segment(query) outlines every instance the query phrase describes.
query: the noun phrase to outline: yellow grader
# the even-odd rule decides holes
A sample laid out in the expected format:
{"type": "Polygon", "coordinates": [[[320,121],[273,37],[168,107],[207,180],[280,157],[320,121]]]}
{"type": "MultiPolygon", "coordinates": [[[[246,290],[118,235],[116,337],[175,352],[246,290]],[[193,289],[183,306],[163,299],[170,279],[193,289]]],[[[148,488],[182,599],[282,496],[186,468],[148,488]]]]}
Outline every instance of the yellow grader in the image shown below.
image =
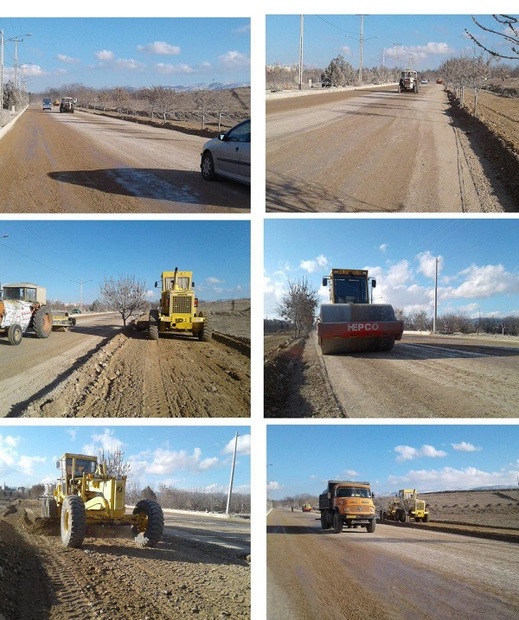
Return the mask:
{"type": "Polygon", "coordinates": [[[174,271],[162,272],[160,283],[155,281],[155,287],[161,286],[161,297],[158,309],[150,310],[148,332],[150,340],[158,340],[159,335],[169,333],[190,334],[202,341],[209,341],[212,337],[212,331],[208,318],[198,308],[198,300],[194,291],[195,284],[192,279],[192,271],[180,271],[176,267],[174,271]]]}
{"type": "Polygon", "coordinates": [[[400,340],[403,333],[403,321],[396,320],[393,306],[386,304],[373,304],[370,297],[370,283],[372,289],[376,287],[376,279],[368,277],[368,270],[342,269],[332,269],[330,275],[323,278],[323,286],[328,286],[329,290],[330,303],[322,304],[317,326],[317,336],[323,354],[381,351],[388,351],[392,349],[396,340],[400,340]]]}
{"type": "Polygon", "coordinates": [[[401,489],[390,503],[386,510],[382,511],[381,516],[382,520],[389,520],[398,521],[404,523],[412,518],[417,522],[427,522],[429,519],[429,511],[425,501],[419,498],[416,489],[401,489]]]}
{"type": "Polygon", "coordinates": [[[131,532],[137,545],[143,547],[154,547],[161,539],[164,526],[163,510],[157,502],[144,499],[139,501],[131,514],[126,514],[125,498],[126,476],[112,476],[107,473],[106,464],[98,462],[97,456],[65,453],[56,464],[60,472],[60,477],[52,492],[44,495],[41,499],[42,503],[41,508],[43,519],[59,520],[60,524],[62,544],[66,547],[78,548],[82,546],[89,525],[131,526],[131,532]]]}

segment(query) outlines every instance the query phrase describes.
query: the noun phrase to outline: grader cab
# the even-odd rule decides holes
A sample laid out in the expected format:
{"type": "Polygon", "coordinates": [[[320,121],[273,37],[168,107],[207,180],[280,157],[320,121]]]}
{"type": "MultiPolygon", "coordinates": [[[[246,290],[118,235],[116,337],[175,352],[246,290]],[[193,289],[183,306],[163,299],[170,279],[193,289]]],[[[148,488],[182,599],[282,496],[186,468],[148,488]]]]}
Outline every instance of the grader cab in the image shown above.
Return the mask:
{"type": "Polygon", "coordinates": [[[150,311],[148,332],[150,340],[158,340],[159,336],[169,333],[184,334],[192,335],[202,341],[209,341],[213,335],[208,318],[198,307],[198,299],[195,295],[192,271],[179,271],[177,267],[175,270],[161,273],[161,282],[155,282],[155,287],[161,286],[161,295],[159,307],[150,311]]]}
{"type": "Polygon", "coordinates": [[[131,532],[137,545],[144,547],[154,547],[162,537],[164,522],[162,509],[157,502],[150,500],[142,500],[137,503],[132,514],[126,514],[125,496],[126,484],[126,476],[111,476],[107,471],[105,463],[100,463],[95,456],[65,453],[56,464],[61,476],[53,490],[42,497],[42,518],[59,520],[63,546],[77,548],[82,546],[89,525],[131,526],[131,532]]]}

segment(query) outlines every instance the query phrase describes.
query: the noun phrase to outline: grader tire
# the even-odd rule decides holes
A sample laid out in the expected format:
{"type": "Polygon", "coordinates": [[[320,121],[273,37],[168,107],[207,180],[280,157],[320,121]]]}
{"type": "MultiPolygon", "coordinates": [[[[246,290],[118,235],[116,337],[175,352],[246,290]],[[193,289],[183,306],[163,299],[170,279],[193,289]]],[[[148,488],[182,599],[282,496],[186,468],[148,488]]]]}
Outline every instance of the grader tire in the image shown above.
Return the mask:
{"type": "Polygon", "coordinates": [[[23,336],[23,330],[19,324],[14,324],[9,326],[7,334],[8,340],[11,345],[18,345],[21,343],[23,336]]]}
{"type": "Polygon", "coordinates": [[[56,500],[52,497],[42,497],[41,510],[41,517],[44,519],[55,519],[58,515],[58,510],[56,500]]]}
{"type": "Polygon", "coordinates": [[[158,310],[151,310],[149,315],[148,334],[149,339],[154,340],[159,340],[159,327],[158,310]]]}
{"type": "Polygon", "coordinates": [[[33,327],[36,334],[38,338],[47,338],[50,334],[52,330],[52,313],[49,307],[43,306],[36,311],[33,318],[33,327]]]}
{"type": "Polygon", "coordinates": [[[211,323],[208,317],[204,317],[204,322],[202,327],[199,333],[199,340],[205,342],[209,342],[212,338],[212,328],[211,323]]]}
{"type": "Polygon", "coordinates": [[[140,500],[137,504],[133,511],[133,515],[140,515],[138,524],[132,526],[132,534],[137,545],[141,547],[155,547],[162,537],[164,526],[164,518],[162,509],[158,503],[152,500],[140,500]]]}
{"type": "Polygon", "coordinates": [[[69,495],[64,500],[61,512],[61,534],[62,542],[65,547],[78,548],[82,546],[86,531],[86,514],[83,500],[79,496],[73,495],[69,495]]]}

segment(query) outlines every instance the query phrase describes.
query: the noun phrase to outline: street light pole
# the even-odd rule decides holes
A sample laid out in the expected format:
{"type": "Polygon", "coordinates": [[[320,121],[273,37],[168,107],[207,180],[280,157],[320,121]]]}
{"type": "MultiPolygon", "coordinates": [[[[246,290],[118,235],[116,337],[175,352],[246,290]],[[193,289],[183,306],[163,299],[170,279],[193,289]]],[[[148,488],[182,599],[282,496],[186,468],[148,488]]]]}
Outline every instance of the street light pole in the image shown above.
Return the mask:
{"type": "Polygon", "coordinates": [[[18,70],[18,44],[24,41],[23,37],[28,37],[32,34],[28,33],[23,35],[18,35],[9,39],[9,41],[13,41],[15,43],[14,64],[14,83],[16,88],[19,89],[18,70]]]}
{"type": "Polygon", "coordinates": [[[237,448],[238,434],[237,432],[235,435],[235,440],[233,454],[232,462],[230,479],[226,510],[226,515],[229,515],[231,498],[232,494],[232,490],[234,478],[235,465],[237,448]]]}

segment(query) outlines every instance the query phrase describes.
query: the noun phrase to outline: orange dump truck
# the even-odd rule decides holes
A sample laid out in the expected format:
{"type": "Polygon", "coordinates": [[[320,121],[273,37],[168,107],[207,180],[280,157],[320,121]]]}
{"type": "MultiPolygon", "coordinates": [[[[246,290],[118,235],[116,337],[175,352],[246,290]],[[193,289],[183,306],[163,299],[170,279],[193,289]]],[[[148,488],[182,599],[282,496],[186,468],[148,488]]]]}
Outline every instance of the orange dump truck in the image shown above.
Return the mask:
{"type": "Polygon", "coordinates": [[[333,527],[334,533],[341,533],[345,524],[349,528],[359,526],[365,526],[368,532],[374,532],[376,525],[375,508],[369,482],[329,480],[327,487],[319,497],[319,509],[321,513],[321,529],[329,529],[333,527]]]}

